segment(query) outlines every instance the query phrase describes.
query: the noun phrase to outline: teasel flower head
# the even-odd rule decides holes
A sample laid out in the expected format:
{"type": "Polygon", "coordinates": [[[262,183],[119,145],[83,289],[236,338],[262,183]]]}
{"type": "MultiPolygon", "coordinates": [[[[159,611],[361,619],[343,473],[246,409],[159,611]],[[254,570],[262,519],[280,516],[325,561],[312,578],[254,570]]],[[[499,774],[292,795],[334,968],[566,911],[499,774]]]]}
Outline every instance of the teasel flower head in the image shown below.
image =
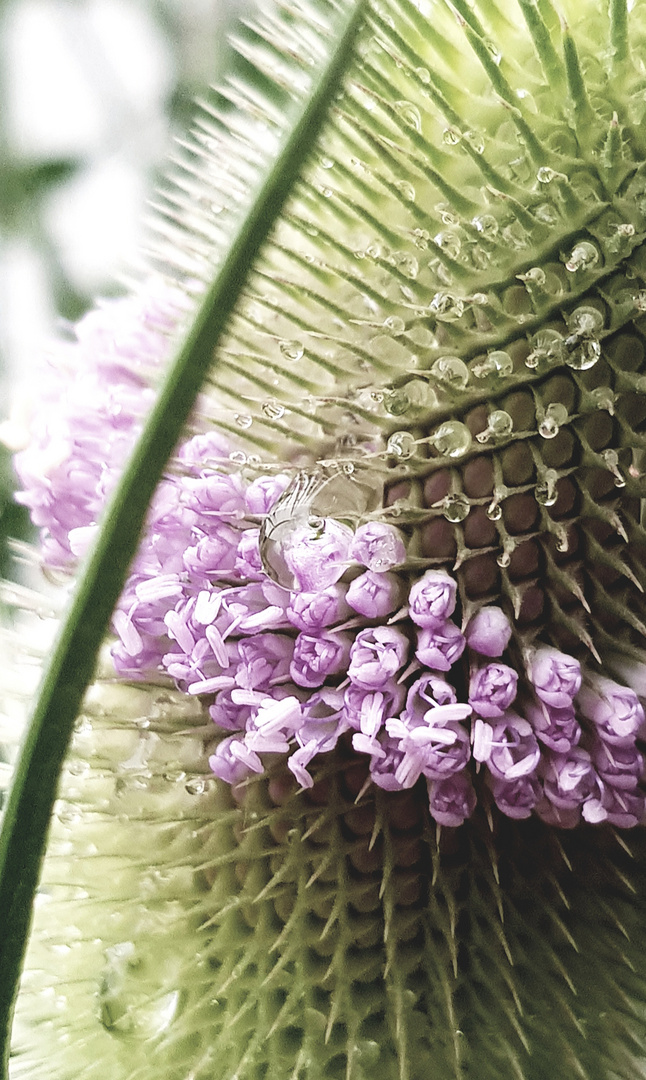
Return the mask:
{"type": "Polygon", "coordinates": [[[566,1068],[581,1077],[634,1080],[645,1053],[640,968],[646,943],[634,894],[644,886],[643,663],[645,640],[643,478],[646,161],[641,133],[643,13],[614,0],[608,6],[518,0],[512,14],[494,3],[330,5],[262,6],[236,44],[246,67],[207,102],[162,199],[153,273],[128,298],[96,309],[56,359],[52,386],[35,406],[32,443],[15,459],[25,502],[42,532],[42,563],[66,572],[96,543],[88,574],[109,566],[119,504],[131,549],[137,540],[127,503],[153,459],[160,474],[132,563],[115,585],[111,645],[85,698],[64,769],[15,1024],[15,1076],[82,1076],[327,1080],[489,1077],[532,1080],[566,1068]],[[159,382],[174,353],[179,360],[158,395],[159,382]]]}

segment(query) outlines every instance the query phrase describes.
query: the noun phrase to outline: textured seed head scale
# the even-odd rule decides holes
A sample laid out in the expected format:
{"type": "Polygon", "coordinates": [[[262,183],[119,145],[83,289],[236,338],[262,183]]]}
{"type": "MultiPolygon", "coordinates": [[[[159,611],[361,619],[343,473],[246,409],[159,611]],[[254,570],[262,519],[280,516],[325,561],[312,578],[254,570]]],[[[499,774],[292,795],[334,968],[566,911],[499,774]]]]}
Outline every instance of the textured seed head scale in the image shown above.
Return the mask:
{"type": "MultiPolygon", "coordinates": [[[[629,661],[643,653],[642,434],[644,414],[642,254],[646,201],[641,124],[643,15],[640,8],[522,1],[512,9],[492,4],[372,5],[311,161],[295,184],[216,353],[200,414],[231,438],[248,474],[349,466],[328,510],[343,519],[359,488],[367,501],[386,489],[384,518],[407,535],[411,577],[433,566],[455,575],[464,619],[480,605],[501,605],[512,619],[516,662],[536,640],[605,667],[618,648],[629,661]]],[[[107,666],[87,699],[65,769],[16,1017],[12,1077],[71,1077],[339,1080],[482,1077],[538,1079],[547,1075],[632,1080],[644,1070],[643,931],[636,901],[645,885],[641,831],[620,842],[609,828],[554,831],[537,820],[515,823],[484,806],[459,832],[437,830],[418,787],[396,794],[365,787],[366,769],[345,745],[321,761],[312,791],[299,794],[281,766],[232,793],[209,772],[203,745],[212,729],[197,699],[175,691],[116,684],[107,666]]],[[[247,66],[205,107],[169,192],[153,260],[162,272],[195,296],[229,246],[231,218],[279,133],[284,99],[326,47],[327,7],[303,5],[261,9],[238,45],[247,66]]]]}

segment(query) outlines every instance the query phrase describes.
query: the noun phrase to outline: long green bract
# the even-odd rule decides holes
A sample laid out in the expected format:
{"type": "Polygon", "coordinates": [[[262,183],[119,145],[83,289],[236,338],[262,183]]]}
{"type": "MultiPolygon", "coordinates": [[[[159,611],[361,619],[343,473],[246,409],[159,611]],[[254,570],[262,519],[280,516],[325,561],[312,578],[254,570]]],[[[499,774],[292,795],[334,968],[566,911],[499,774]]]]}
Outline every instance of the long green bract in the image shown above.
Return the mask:
{"type": "Polygon", "coordinates": [[[342,6],[327,58],[304,100],[295,102],[279,155],[268,166],[209,289],[166,376],[158,398],[104,518],[98,539],[81,575],[37,695],[6,806],[0,838],[0,1020],[3,1072],[6,1076],[13,1005],[31,919],[31,911],[61,769],[75,720],[95,667],[97,655],[136,548],[150,500],[211,365],[215,349],[239,298],[250,268],[272,228],[313,145],[325,115],[350,60],[362,13],[361,0],[342,6]]]}

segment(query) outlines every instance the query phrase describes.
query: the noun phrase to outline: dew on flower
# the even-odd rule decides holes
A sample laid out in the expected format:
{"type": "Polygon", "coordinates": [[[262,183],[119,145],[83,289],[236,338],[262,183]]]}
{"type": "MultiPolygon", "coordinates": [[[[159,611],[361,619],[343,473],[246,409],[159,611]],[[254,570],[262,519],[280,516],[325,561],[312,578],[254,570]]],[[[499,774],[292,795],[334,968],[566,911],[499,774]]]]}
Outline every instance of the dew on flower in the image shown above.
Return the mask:
{"type": "Polygon", "coordinates": [[[421,113],[418,107],[410,101],[403,100],[394,103],[394,110],[407,126],[409,126],[419,133],[422,129],[421,113]]]}
{"type": "Polygon", "coordinates": [[[614,482],[616,488],[622,488],[626,486],[626,480],[619,465],[619,455],[614,449],[606,449],[601,455],[607,468],[613,475],[615,479],[614,482]]]}
{"type": "Polygon", "coordinates": [[[525,361],[526,366],[532,369],[536,368],[542,363],[557,363],[564,359],[566,352],[565,340],[562,334],[555,330],[545,329],[536,333],[531,340],[532,348],[525,361]]]}
{"type": "Polygon", "coordinates": [[[304,352],[304,345],[299,341],[294,339],[292,340],[283,340],[279,341],[279,348],[282,355],[290,362],[296,362],[302,359],[304,352]]]}
{"type": "Polygon", "coordinates": [[[565,180],[568,178],[563,174],[558,172],[547,166],[544,166],[539,168],[536,175],[539,183],[547,185],[551,183],[556,179],[565,180]]]}
{"type": "Polygon", "coordinates": [[[394,433],[388,438],[387,448],[387,452],[400,460],[406,460],[410,458],[415,454],[417,444],[415,439],[408,431],[399,431],[394,433]]]}
{"type": "Polygon", "coordinates": [[[567,408],[561,403],[551,403],[547,406],[539,424],[538,430],[541,437],[548,440],[557,436],[561,427],[569,420],[569,414],[567,408]]]}
{"type": "Polygon", "coordinates": [[[513,419],[509,413],[504,410],[494,410],[488,416],[486,429],[476,435],[477,442],[484,444],[490,441],[503,440],[509,437],[513,431],[513,419]]]}
{"type": "Polygon", "coordinates": [[[461,240],[456,234],[450,231],[440,231],[433,237],[433,241],[450,259],[457,259],[461,250],[461,240]]]}
{"type": "Polygon", "coordinates": [[[590,391],[590,396],[596,408],[600,410],[606,411],[613,417],[615,410],[616,395],[610,387],[602,386],[590,391]]]}
{"type": "Polygon", "coordinates": [[[449,420],[440,425],[429,438],[430,443],[440,455],[452,459],[460,458],[468,452],[472,445],[472,436],[468,427],[460,421],[454,420],[449,420]]]}
{"type": "Polygon", "coordinates": [[[466,364],[460,358],[453,356],[443,356],[436,360],[431,367],[431,374],[441,381],[457,389],[465,389],[469,380],[469,370],[466,364]]]}
{"type": "Polygon", "coordinates": [[[404,320],[397,316],[388,316],[383,322],[384,329],[389,330],[393,335],[398,336],[402,334],[405,331],[406,327],[404,320]]]}
{"type": "Polygon", "coordinates": [[[470,130],[467,130],[462,133],[462,137],[478,155],[483,154],[485,149],[485,140],[483,135],[479,132],[470,130]]]}
{"type": "Polygon", "coordinates": [[[514,366],[512,358],[507,352],[503,351],[494,350],[483,359],[478,361],[471,366],[470,371],[476,378],[482,379],[492,375],[508,376],[513,374],[514,366]]]}
{"type": "Polygon", "coordinates": [[[558,475],[554,469],[549,469],[544,471],[540,480],[536,485],[534,491],[536,501],[542,506],[547,507],[553,506],[556,502],[557,498],[557,485],[558,475]]]}
{"type": "Polygon", "coordinates": [[[429,306],[431,313],[439,320],[445,322],[452,322],[461,318],[464,313],[464,301],[459,297],[447,292],[439,292],[434,295],[429,306]]]}
{"type": "Polygon", "coordinates": [[[582,241],[574,247],[565,262],[565,267],[569,272],[574,273],[578,271],[592,269],[599,261],[599,252],[595,245],[588,241],[582,241]]]}
{"type": "Polygon", "coordinates": [[[462,139],[462,132],[454,127],[448,127],[443,130],[442,138],[444,143],[449,146],[454,146],[460,143],[462,139]]]}
{"type": "Polygon", "coordinates": [[[262,403],[261,409],[264,415],[269,419],[274,421],[282,418],[285,413],[285,407],[277,402],[275,399],[271,399],[262,403]]]}
{"type": "Polygon", "coordinates": [[[488,239],[493,239],[498,234],[499,226],[496,218],[489,214],[478,215],[472,219],[472,224],[476,231],[484,237],[488,239]]]}
{"type": "Polygon", "coordinates": [[[461,493],[453,493],[446,496],[442,502],[441,506],[443,515],[447,521],[454,523],[460,523],[466,519],[470,512],[471,506],[469,499],[461,493]]]}

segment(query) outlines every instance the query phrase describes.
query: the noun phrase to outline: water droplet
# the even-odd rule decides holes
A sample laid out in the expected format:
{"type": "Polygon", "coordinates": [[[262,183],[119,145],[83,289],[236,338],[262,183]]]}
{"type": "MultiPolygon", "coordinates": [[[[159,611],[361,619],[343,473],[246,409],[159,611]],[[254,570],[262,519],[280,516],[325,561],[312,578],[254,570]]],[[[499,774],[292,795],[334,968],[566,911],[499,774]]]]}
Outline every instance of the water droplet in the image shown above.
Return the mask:
{"type": "Polygon", "coordinates": [[[474,217],[471,222],[475,229],[483,236],[488,239],[492,239],[498,234],[499,226],[496,218],[489,214],[482,214],[474,217]]]}
{"type": "Polygon", "coordinates": [[[526,287],[530,292],[532,288],[542,288],[546,282],[546,275],[542,268],[538,267],[532,267],[523,274],[517,275],[517,278],[525,283],[526,287]]]}
{"type": "Polygon", "coordinates": [[[403,180],[394,181],[394,185],[406,201],[413,202],[416,197],[416,193],[415,189],[411,183],[403,180]]]}
{"type": "Polygon", "coordinates": [[[319,159],[319,163],[321,167],[327,170],[333,168],[335,162],[330,158],[326,156],[321,156],[319,159]]]}
{"type": "Polygon", "coordinates": [[[397,316],[389,316],[384,320],[383,327],[391,332],[394,336],[398,336],[405,332],[406,328],[404,320],[397,316]]]}
{"type": "Polygon", "coordinates": [[[239,450],[237,451],[232,451],[229,455],[229,460],[235,464],[241,466],[247,464],[247,456],[243,451],[239,450]]]}
{"type": "Polygon", "coordinates": [[[535,368],[542,362],[553,363],[563,360],[565,353],[565,338],[556,330],[546,329],[538,332],[532,339],[532,348],[525,361],[526,367],[535,368]]]}
{"type": "Polygon", "coordinates": [[[562,553],[567,552],[569,547],[569,539],[567,529],[563,526],[559,526],[556,535],[557,536],[556,543],[557,550],[562,553]]]}
{"type": "Polygon", "coordinates": [[[388,453],[396,457],[401,460],[406,460],[414,455],[416,447],[416,442],[413,436],[407,431],[399,431],[392,434],[388,439],[387,448],[388,453]]]}
{"type": "Polygon", "coordinates": [[[413,230],[413,235],[415,246],[422,250],[427,250],[430,234],[427,230],[417,228],[417,229],[413,230]]]}
{"type": "Polygon", "coordinates": [[[431,81],[431,76],[428,68],[420,67],[414,70],[417,77],[424,85],[428,85],[431,81]]]}
{"type": "Polygon", "coordinates": [[[388,413],[394,416],[400,416],[405,414],[409,409],[411,405],[410,399],[405,390],[399,389],[392,392],[386,400],[386,409],[388,413]]]}
{"type": "MultiPolygon", "coordinates": [[[[362,516],[380,507],[383,493],[383,476],[378,470],[356,469],[351,476],[335,461],[310,472],[301,472],[292,481],[262,522],[260,533],[260,552],[264,571],[276,582],[291,591],[300,587],[290,554],[297,548],[316,556],[319,542],[326,558],[321,560],[321,573],[315,589],[323,589],[338,580],[340,567],[344,564],[352,533],[350,526],[356,526],[362,516]]],[[[310,562],[310,570],[315,563],[314,557],[310,562]]]]}
{"type": "Polygon", "coordinates": [[[279,420],[285,415],[285,408],[274,399],[269,399],[262,404],[262,412],[269,420],[279,420]]]}
{"type": "Polygon", "coordinates": [[[502,517],[502,507],[497,498],[494,498],[486,508],[486,515],[490,521],[499,521],[502,517]]]}
{"type": "Polygon", "coordinates": [[[452,259],[457,259],[461,250],[461,242],[459,238],[455,233],[448,231],[440,231],[433,238],[434,243],[452,259]]]}
{"type": "Polygon", "coordinates": [[[355,464],[349,461],[347,461],[342,464],[342,470],[344,474],[348,476],[352,476],[355,471],[355,464]]]}
{"type": "Polygon", "coordinates": [[[510,376],[513,372],[514,366],[513,361],[510,355],[503,351],[492,351],[482,360],[475,363],[470,370],[477,378],[484,378],[490,375],[510,376]]]}
{"type": "Polygon", "coordinates": [[[197,796],[205,794],[208,789],[208,778],[196,776],[189,779],[185,784],[185,789],[188,795],[197,796]]]}
{"type": "Polygon", "coordinates": [[[405,123],[407,125],[413,128],[419,133],[422,129],[422,124],[420,111],[416,105],[409,101],[404,100],[395,102],[394,107],[395,111],[405,123]]]}
{"type": "Polygon", "coordinates": [[[538,181],[542,184],[549,184],[556,178],[564,180],[568,178],[563,174],[558,172],[549,167],[540,167],[536,173],[538,181]]]}
{"type": "Polygon", "coordinates": [[[580,270],[587,270],[592,268],[599,262],[599,253],[597,247],[588,241],[582,241],[573,248],[565,264],[566,269],[570,272],[574,273],[580,270]]]}
{"type": "Polygon", "coordinates": [[[456,420],[449,420],[441,424],[428,440],[434,447],[438,453],[451,459],[461,457],[468,452],[472,445],[472,436],[468,426],[456,420]]]}
{"type": "Polygon", "coordinates": [[[397,260],[397,264],[400,270],[405,276],[411,280],[415,280],[419,273],[419,262],[413,255],[406,253],[400,253],[397,260]]]}
{"type": "Polygon", "coordinates": [[[469,144],[476,154],[480,155],[484,153],[485,147],[485,140],[483,136],[480,132],[468,130],[463,133],[463,139],[469,144]]]}
{"type": "Polygon", "coordinates": [[[459,223],[459,217],[450,205],[445,203],[439,203],[435,208],[439,216],[442,223],[446,226],[457,226],[459,223]]]}
{"type": "Polygon", "coordinates": [[[541,437],[549,440],[555,438],[558,434],[562,425],[568,421],[568,411],[566,407],[559,403],[553,403],[548,406],[539,424],[538,430],[541,437]]]}
{"type": "Polygon", "coordinates": [[[587,338],[582,341],[570,352],[566,355],[566,362],[568,366],[575,370],[583,371],[589,369],[597,363],[601,355],[601,345],[595,338],[587,338]]]}
{"type": "Polygon", "coordinates": [[[246,431],[253,423],[253,418],[248,414],[239,414],[234,414],[234,419],[237,426],[246,431]]]}
{"type": "Polygon", "coordinates": [[[464,310],[464,301],[460,298],[447,292],[439,292],[434,295],[429,306],[431,311],[439,321],[450,322],[455,321],[462,317],[464,310]]]}
{"type": "Polygon", "coordinates": [[[570,332],[580,335],[594,335],[602,330],[604,325],[604,316],[597,308],[590,305],[581,305],[572,312],[568,320],[568,328],[570,332]]]}
{"type": "Polygon", "coordinates": [[[503,410],[494,410],[489,414],[487,426],[484,430],[476,435],[477,441],[483,444],[491,440],[498,440],[508,438],[513,431],[513,420],[510,414],[503,410]]]}
{"type": "Polygon", "coordinates": [[[615,393],[608,387],[602,386],[596,388],[589,393],[597,409],[607,411],[612,417],[614,414],[614,409],[616,398],[615,393]]]}
{"type": "Polygon", "coordinates": [[[557,502],[557,474],[555,470],[547,469],[543,474],[535,488],[535,499],[540,506],[551,507],[557,502]]]}
{"type": "Polygon", "coordinates": [[[469,380],[469,370],[466,365],[460,358],[452,356],[444,356],[437,359],[431,367],[431,374],[441,381],[457,389],[465,389],[469,380]]]}
{"type": "Polygon", "coordinates": [[[615,476],[615,488],[622,488],[626,486],[626,480],[619,466],[619,455],[615,450],[609,449],[604,451],[601,455],[608,469],[615,476]]]}
{"type": "Polygon", "coordinates": [[[179,1010],[181,996],[178,990],[165,991],[157,982],[150,966],[137,953],[135,946],[132,942],[120,942],[105,951],[106,962],[101,974],[98,994],[99,1014],[101,1022],[105,1029],[118,1035],[146,1041],[157,1037],[169,1029],[179,1010]]]}
{"type": "Polygon", "coordinates": [[[459,523],[465,520],[470,511],[470,503],[467,497],[461,493],[454,493],[446,496],[441,504],[443,515],[446,519],[452,523],[459,523]]]}
{"type": "Polygon", "coordinates": [[[304,354],[304,348],[301,342],[297,340],[281,340],[279,343],[279,347],[282,354],[287,360],[295,362],[301,360],[304,354]]]}
{"type": "Polygon", "coordinates": [[[498,555],[496,561],[498,566],[502,568],[506,568],[510,566],[511,560],[511,552],[506,549],[498,555]]]}
{"type": "Polygon", "coordinates": [[[533,213],[537,220],[544,224],[551,226],[556,225],[559,219],[559,214],[557,209],[552,203],[544,202],[533,209],[533,213]]]}
{"type": "Polygon", "coordinates": [[[451,146],[459,144],[462,138],[462,133],[454,127],[450,126],[443,130],[442,138],[444,143],[451,146]]]}

